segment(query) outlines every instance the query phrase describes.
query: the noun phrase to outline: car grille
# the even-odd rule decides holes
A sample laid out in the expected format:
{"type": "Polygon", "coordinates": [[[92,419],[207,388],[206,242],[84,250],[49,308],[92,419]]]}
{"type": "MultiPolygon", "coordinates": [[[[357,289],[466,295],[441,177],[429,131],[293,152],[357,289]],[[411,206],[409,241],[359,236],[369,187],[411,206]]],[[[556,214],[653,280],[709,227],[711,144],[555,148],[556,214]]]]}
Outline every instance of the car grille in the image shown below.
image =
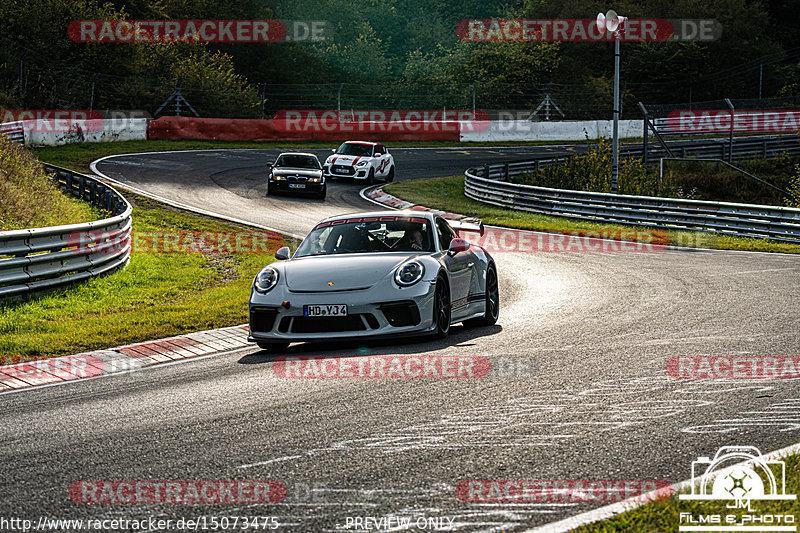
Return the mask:
{"type": "Polygon", "coordinates": [[[278,312],[277,308],[254,308],[250,310],[249,325],[251,332],[269,332],[272,330],[278,312]]]}
{"type": "Polygon", "coordinates": [[[297,176],[287,176],[287,181],[291,183],[304,183],[309,179],[307,178],[309,177],[296,175],[297,176]]]}
{"type": "Polygon", "coordinates": [[[305,317],[301,316],[289,317],[284,317],[279,326],[279,331],[283,332],[300,333],[326,333],[356,331],[363,331],[368,329],[377,329],[379,325],[373,314],[366,314],[356,314],[340,317],[305,317]],[[362,316],[366,320],[368,327],[363,323],[362,316]]]}
{"type": "Polygon", "coordinates": [[[399,302],[393,302],[380,305],[380,309],[383,313],[390,325],[395,327],[412,326],[420,323],[420,315],[417,305],[412,301],[403,301],[399,302]]]}
{"type": "Polygon", "coordinates": [[[354,168],[352,167],[340,165],[332,165],[332,173],[336,174],[345,175],[353,175],[355,172],[354,168]]]}

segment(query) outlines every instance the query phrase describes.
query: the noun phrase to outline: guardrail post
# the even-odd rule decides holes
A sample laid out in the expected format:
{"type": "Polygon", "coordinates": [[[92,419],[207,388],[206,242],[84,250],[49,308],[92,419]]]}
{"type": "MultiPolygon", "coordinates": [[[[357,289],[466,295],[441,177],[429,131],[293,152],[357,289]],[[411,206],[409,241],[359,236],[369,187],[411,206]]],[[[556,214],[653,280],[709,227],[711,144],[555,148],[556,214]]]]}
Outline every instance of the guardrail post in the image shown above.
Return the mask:
{"type": "Polygon", "coordinates": [[[733,148],[734,120],[734,107],[729,98],[725,98],[725,102],[728,107],[730,111],[730,117],[729,140],[729,153],[728,162],[731,163],[732,161],[733,148]]]}
{"type": "Polygon", "coordinates": [[[483,174],[484,172],[484,178],[489,179],[490,177],[490,168],[489,164],[485,164],[484,167],[483,174]]]}
{"type": "Polygon", "coordinates": [[[85,181],[84,177],[81,176],[79,180],[79,197],[80,199],[84,199],[85,191],[85,181]]]}
{"type": "Polygon", "coordinates": [[[643,115],[643,144],[642,148],[643,158],[643,163],[645,167],[648,163],[648,133],[649,135],[648,126],[648,114],[646,109],[641,101],[637,103],[643,115]]]}
{"type": "Polygon", "coordinates": [[[763,158],[766,159],[767,157],[767,140],[763,141],[763,158]]]}
{"type": "Polygon", "coordinates": [[[504,172],[504,180],[507,181],[508,181],[509,177],[509,164],[505,162],[503,170],[504,172]]]}

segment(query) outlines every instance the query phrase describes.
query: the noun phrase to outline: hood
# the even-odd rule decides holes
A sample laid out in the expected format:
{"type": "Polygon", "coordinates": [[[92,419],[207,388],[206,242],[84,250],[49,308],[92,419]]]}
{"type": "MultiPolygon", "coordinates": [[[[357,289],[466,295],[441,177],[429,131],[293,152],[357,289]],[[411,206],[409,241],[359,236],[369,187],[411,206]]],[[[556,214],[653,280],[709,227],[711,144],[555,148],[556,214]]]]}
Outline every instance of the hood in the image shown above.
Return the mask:
{"type": "Polygon", "coordinates": [[[369,253],[365,254],[347,254],[327,256],[313,256],[296,259],[283,263],[285,280],[290,291],[326,292],[369,288],[388,276],[392,276],[397,267],[416,254],[392,253],[369,253]],[[333,281],[333,285],[328,284],[333,281]]]}
{"type": "Polygon", "coordinates": [[[292,176],[315,177],[321,177],[322,173],[322,170],[304,169],[280,168],[277,169],[273,168],[272,173],[274,175],[292,176]]]}
{"type": "Polygon", "coordinates": [[[333,154],[325,163],[331,164],[351,166],[357,162],[362,160],[366,160],[370,159],[370,156],[354,156],[333,154]]]}

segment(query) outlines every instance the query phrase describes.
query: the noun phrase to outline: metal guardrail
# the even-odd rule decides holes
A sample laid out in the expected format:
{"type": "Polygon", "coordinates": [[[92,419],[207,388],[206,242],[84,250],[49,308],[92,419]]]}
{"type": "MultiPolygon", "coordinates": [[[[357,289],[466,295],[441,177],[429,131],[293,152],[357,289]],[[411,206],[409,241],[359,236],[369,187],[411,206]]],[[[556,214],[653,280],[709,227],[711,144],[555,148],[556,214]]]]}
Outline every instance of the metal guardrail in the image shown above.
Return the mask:
{"type": "Polygon", "coordinates": [[[25,142],[24,135],[24,129],[22,120],[16,122],[12,122],[0,124],[0,133],[3,133],[13,141],[23,146],[25,142]]]}
{"type": "MultiPolygon", "coordinates": [[[[773,158],[783,154],[794,156],[800,155],[800,138],[796,135],[789,135],[785,136],[770,136],[739,138],[733,138],[733,153],[731,154],[730,141],[726,139],[705,139],[699,142],[690,142],[670,145],[670,149],[675,157],[686,158],[715,158],[727,160],[739,161],[757,158],[773,158]]],[[[672,157],[663,147],[652,144],[648,150],[648,158],[655,164],[655,159],[663,157],[672,157]]],[[[642,157],[642,148],[621,151],[622,156],[642,157]]]]}
{"type": "Polygon", "coordinates": [[[663,229],[705,231],[748,237],[768,238],[779,241],[800,243],[800,209],[771,206],[638,196],[554,189],[498,181],[508,167],[508,172],[518,172],[518,168],[507,163],[486,166],[478,170],[470,168],[465,173],[465,195],[482,203],[524,211],[602,222],[621,223],[663,229]],[[488,176],[478,174],[486,171],[488,166],[488,176]]]}
{"type": "Polygon", "coordinates": [[[51,165],[43,165],[46,171],[54,174],[61,189],[110,213],[112,217],[86,223],[0,232],[0,298],[53,288],[108,273],[128,263],[131,247],[131,221],[132,206],[115,189],[92,177],[51,165]]]}
{"type": "MultiPolygon", "coordinates": [[[[800,136],[792,135],[788,136],[768,136],[735,139],[732,160],[745,160],[757,158],[773,158],[783,154],[795,156],[800,156],[800,136]]],[[[689,141],[679,144],[670,143],[671,156],[663,147],[651,145],[648,151],[648,161],[654,165],[659,164],[659,159],[676,157],[685,158],[727,159],[729,148],[729,140],[715,139],[705,139],[701,141],[689,141]]],[[[506,178],[541,169],[546,166],[563,163],[581,155],[572,153],[553,156],[549,155],[536,158],[485,165],[483,169],[489,168],[490,178],[501,177],[506,178]]],[[[642,158],[643,152],[641,145],[627,145],[620,148],[620,158],[642,158]]]]}

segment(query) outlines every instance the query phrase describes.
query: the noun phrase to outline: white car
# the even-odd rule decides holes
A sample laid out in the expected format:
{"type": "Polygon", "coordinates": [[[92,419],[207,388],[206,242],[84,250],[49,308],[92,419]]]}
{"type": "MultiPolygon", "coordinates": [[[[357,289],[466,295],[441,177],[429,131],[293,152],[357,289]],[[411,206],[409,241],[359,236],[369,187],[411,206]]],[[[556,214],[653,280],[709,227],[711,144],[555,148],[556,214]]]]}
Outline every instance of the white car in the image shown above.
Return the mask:
{"type": "Polygon", "coordinates": [[[381,178],[390,183],[394,178],[395,169],[393,158],[384,144],[362,141],[346,141],[326,161],[322,171],[327,179],[346,178],[365,181],[368,185],[374,183],[376,178],[381,178]]]}

